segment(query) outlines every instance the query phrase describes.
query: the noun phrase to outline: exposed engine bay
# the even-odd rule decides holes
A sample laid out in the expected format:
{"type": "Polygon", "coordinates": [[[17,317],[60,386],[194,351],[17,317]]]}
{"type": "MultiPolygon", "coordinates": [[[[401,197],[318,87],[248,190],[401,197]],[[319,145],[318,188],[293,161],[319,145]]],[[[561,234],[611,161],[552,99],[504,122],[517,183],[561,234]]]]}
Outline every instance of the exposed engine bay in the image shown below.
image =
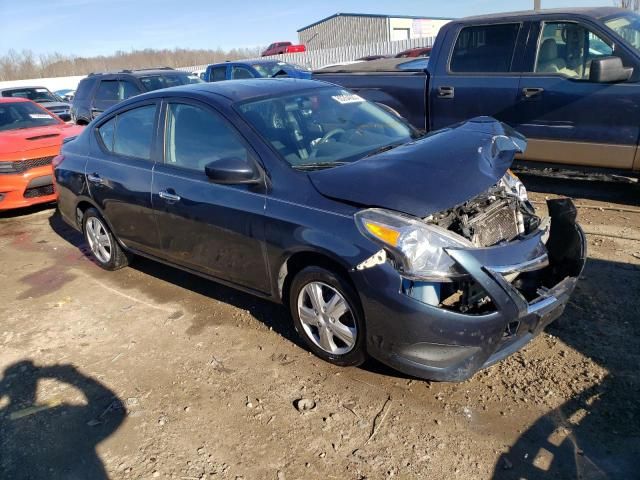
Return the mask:
{"type": "Polygon", "coordinates": [[[464,203],[446,211],[425,218],[426,222],[445,228],[458,234],[469,240],[477,247],[488,247],[507,241],[511,241],[519,236],[533,231],[539,227],[541,221],[526,197],[526,192],[518,181],[509,172],[505,177],[510,176],[509,180],[503,179],[497,184],[486,192],[464,203]]]}
{"type": "MultiPolygon", "coordinates": [[[[462,204],[442,212],[428,216],[424,221],[449,230],[465,238],[478,248],[494,246],[511,241],[535,231],[542,224],[542,219],[536,215],[533,207],[528,200],[526,190],[516,176],[509,171],[498,183],[485,192],[462,204]]],[[[436,284],[416,282],[411,282],[408,294],[435,306],[472,314],[486,313],[495,309],[490,298],[482,287],[472,279],[436,284]]],[[[517,282],[519,274],[515,273],[505,277],[510,282],[517,282]]],[[[533,271],[528,277],[537,274],[533,271]]]]}

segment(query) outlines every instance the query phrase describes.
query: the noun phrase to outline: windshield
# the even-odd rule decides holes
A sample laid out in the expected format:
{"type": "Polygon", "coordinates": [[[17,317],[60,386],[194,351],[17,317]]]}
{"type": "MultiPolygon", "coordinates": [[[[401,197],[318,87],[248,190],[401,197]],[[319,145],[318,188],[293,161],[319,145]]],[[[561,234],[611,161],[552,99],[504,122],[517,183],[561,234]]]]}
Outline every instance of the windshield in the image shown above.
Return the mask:
{"type": "Polygon", "coordinates": [[[0,103],[0,131],[4,131],[39,127],[58,124],[61,122],[45,110],[32,103],[20,101],[21,102],[4,103],[0,103]]]}
{"type": "Polygon", "coordinates": [[[263,63],[253,64],[252,67],[259,72],[261,77],[272,77],[282,70],[286,68],[287,69],[299,70],[306,71],[307,69],[301,66],[294,64],[283,62],[274,62],[270,63],[263,63]]]}
{"type": "Polygon", "coordinates": [[[44,88],[19,88],[21,89],[7,90],[2,92],[2,96],[7,97],[15,97],[26,98],[39,103],[46,102],[59,102],[60,100],[52,93],[48,89],[44,88]]]}
{"type": "Polygon", "coordinates": [[[240,104],[238,108],[244,117],[280,154],[289,164],[296,168],[325,168],[358,160],[376,152],[405,143],[417,137],[417,131],[397,117],[374,104],[348,91],[335,87],[330,87],[292,95],[286,95],[240,104]]]}
{"type": "Polygon", "coordinates": [[[144,86],[146,91],[150,91],[177,86],[199,83],[204,83],[198,76],[191,74],[186,74],[172,73],[170,74],[155,74],[141,77],[140,80],[144,86]]]}
{"type": "Polygon", "coordinates": [[[633,47],[640,52],[640,15],[631,12],[622,16],[609,19],[604,22],[606,26],[615,32],[629,43],[633,47]]]}

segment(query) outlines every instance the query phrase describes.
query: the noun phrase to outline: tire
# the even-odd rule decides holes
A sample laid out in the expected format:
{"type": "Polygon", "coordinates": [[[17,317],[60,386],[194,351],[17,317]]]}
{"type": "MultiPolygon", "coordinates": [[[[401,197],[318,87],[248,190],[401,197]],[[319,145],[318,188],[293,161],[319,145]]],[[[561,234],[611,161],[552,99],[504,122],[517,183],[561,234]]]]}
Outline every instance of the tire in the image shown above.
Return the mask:
{"type": "Polygon", "coordinates": [[[83,234],[92,256],[93,260],[102,268],[109,271],[118,270],[128,265],[132,256],[123,250],[105,222],[96,209],[90,208],[83,214],[83,234]]]}
{"type": "Polygon", "coordinates": [[[352,286],[340,276],[326,269],[314,266],[303,269],[293,279],[289,293],[289,307],[296,331],[313,353],[321,359],[338,366],[359,366],[366,360],[366,334],[364,317],[358,295],[352,286]],[[341,298],[334,297],[337,293],[341,298]]]}

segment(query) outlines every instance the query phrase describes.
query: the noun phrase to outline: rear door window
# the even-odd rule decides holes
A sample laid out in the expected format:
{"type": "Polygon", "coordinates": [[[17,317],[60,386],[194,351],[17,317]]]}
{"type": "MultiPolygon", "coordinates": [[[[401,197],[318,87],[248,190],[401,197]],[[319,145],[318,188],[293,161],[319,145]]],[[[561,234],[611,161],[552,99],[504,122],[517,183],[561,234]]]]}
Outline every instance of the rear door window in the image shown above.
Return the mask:
{"type": "Polygon", "coordinates": [[[231,74],[232,79],[248,79],[255,78],[255,76],[250,70],[245,67],[239,66],[234,66],[232,69],[232,76],[231,74]]]}
{"type": "Polygon", "coordinates": [[[503,73],[510,72],[517,40],[520,24],[502,24],[498,25],[489,25],[465,27],[460,32],[456,41],[450,62],[450,71],[456,73],[503,73]]]}
{"type": "Polygon", "coordinates": [[[145,160],[150,160],[153,139],[157,105],[153,104],[132,109],[117,115],[99,126],[97,130],[104,147],[109,151],[115,154],[145,160]]]}
{"type": "Polygon", "coordinates": [[[226,80],[226,66],[222,66],[220,67],[216,67],[212,69],[212,80],[213,82],[226,80]]]}
{"type": "Polygon", "coordinates": [[[120,80],[120,91],[119,93],[120,99],[126,99],[136,95],[140,94],[141,92],[137,85],[130,81],[126,80],[120,80]]]}
{"type": "Polygon", "coordinates": [[[116,80],[104,80],[100,82],[95,98],[96,100],[107,101],[115,101],[119,100],[119,82],[116,80]]]}

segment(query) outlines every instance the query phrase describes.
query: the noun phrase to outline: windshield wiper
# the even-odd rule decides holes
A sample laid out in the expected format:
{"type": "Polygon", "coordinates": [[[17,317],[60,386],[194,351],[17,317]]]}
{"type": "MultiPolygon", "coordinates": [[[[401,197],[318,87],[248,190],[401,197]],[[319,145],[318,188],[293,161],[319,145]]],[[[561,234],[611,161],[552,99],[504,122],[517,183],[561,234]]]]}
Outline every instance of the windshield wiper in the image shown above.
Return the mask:
{"type": "Polygon", "coordinates": [[[347,164],[348,162],[335,161],[333,162],[319,162],[302,164],[296,165],[292,165],[292,167],[298,170],[315,170],[329,168],[333,167],[347,164]]]}
{"type": "Polygon", "coordinates": [[[372,151],[371,151],[362,157],[363,158],[367,158],[393,149],[405,143],[403,142],[396,142],[398,143],[394,143],[382,146],[372,151]]]}

